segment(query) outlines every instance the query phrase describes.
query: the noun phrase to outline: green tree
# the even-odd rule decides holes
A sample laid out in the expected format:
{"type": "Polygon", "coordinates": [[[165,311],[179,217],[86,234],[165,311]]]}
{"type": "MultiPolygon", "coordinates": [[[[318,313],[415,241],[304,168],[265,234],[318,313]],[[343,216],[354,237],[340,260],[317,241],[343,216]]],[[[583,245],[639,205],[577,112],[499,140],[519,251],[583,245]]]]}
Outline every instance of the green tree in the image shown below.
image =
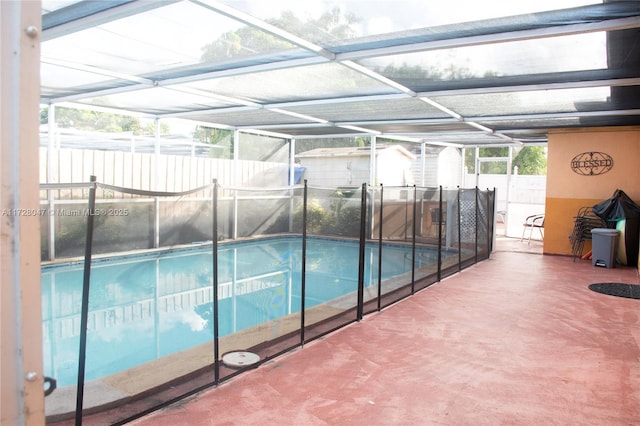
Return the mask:
{"type": "MultiPolygon", "coordinates": [[[[496,161],[494,162],[483,162],[481,165],[481,173],[490,174],[506,174],[507,168],[507,163],[503,161],[496,161]]],[[[507,147],[484,147],[479,149],[479,154],[480,158],[501,157],[507,157],[509,148],[507,147]]],[[[470,149],[465,152],[465,165],[470,173],[475,173],[476,161],[475,154],[475,150],[470,149]]]]}
{"type": "MultiPolygon", "coordinates": [[[[512,161],[512,167],[518,166],[518,173],[524,175],[546,175],[546,149],[542,146],[527,146],[515,149],[515,154],[512,161]]],[[[503,161],[498,161],[494,162],[483,162],[481,166],[481,173],[492,174],[506,174],[507,163],[503,161]]],[[[479,149],[480,158],[501,157],[505,157],[509,156],[508,147],[487,147],[479,149]]],[[[465,152],[465,165],[470,173],[475,173],[475,150],[470,149],[465,152]]]]}
{"type": "MultiPolygon", "coordinates": [[[[152,122],[146,124],[140,134],[143,135],[155,135],[155,124],[152,122]]],[[[160,121],[160,134],[163,135],[170,134],[171,132],[170,126],[168,123],[160,121]]],[[[133,133],[136,134],[138,133],[133,133]]]]}
{"type": "Polygon", "coordinates": [[[361,148],[369,146],[370,142],[368,137],[357,137],[347,138],[344,137],[340,138],[329,138],[307,139],[303,139],[296,141],[295,154],[299,154],[308,151],[319,148],[331,148],[354,147],[359,147],[361,148]]]}
{"type": "Polygon", "coordinates": [[[198,125],[193,132],[193,139],[196,141],[207,144],[214,145],[221,148],[219,151],[212,151],[212,156],[219,158],[233,158],[234,149],[233,136],[233,132],[232,130],[207,127],[198,125]]]}
{"type": "MultiPolygon", "coordinates": [[[[266,22],[276,27],[284,29],[289,32],[305,39],[312,40],[316,43],[322,43],[355,37],[357,35],[352,25],[359,21],[353,14],[343,14],[338,7],[324,13],[319,18],[306,21],[302,20],[290,11],[284,11],[280,17],[267,20],[266,22]]],[[[226,32],[216,40],[204,46],[202,57],[203,61],[213,61],[228,58],[285,49],[295,47],[292,43],[251,26],[246,26],[233,31],[226,32]]]]}
{"type": "Polygon", "coordinates": [[[513,167],[518,166],[518,173],[522,175],[546,175],[547,165],[547,160],[545,147],[541,146],[526,146],[521,148],[513,160],[513,167]]]}
{"type": "Polygon", "coordinates": [[[205,143],[214,145],[219,144],[224,141],[232,137],[233,131],[231,130],[214,128],[197,125],[193,133],[193,138],[201,143],[205,143]]]}
{"type": "MultiPolygon", "coordinates": [[[[410,65],[405,62],[400,65],[396,65],[392,63],[387,65],[383,68],[375,68],[376,71],[390,78],[396,79],[400,81],[407,80],[453,80],[471,78],[476,78],[481,77],[474,74],[472,70],[467,67],[455,66],[452,63],[445,67],[441,67],[433,66],[425,67],[421,65],[410,65]]],[[[496,73],[489,71],[484,73],[484,77],[496,76],[496,73]]]]}
{"type": "MultiPolygon", "coordinates": [[[[79,130],[116,133],[121,132],[131,132],[135,135],[151,135],[155,134],[155,127],[153,123],[143,125],[137,117],[126,115],[63,107],[56,107],[55,112],[55,120],[57,125],[62,128],[73,128],[79,130]]],[[[40,110],[40,124],[48,124],[48,107],[45,107],[40,110]]],[[[170,126],[166,123],[161,122],[160,130],[161,134],[166,134],[170,133],[170,126]]]]}

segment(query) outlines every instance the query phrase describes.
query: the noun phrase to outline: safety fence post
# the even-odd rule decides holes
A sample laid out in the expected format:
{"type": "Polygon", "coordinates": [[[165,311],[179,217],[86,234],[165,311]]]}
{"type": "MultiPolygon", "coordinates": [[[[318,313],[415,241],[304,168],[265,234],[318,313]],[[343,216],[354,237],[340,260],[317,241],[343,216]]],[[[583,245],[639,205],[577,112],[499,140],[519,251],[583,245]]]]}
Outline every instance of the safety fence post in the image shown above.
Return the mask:
{"type": "Polygon", "coordinates": [[[90,176],[91,186],[89,192],[89,208],[87,216],[87,225],[85,249],[84,262],[83,286],[81,308],[79,356],[76,400],[75,423],[78,426],[82,424],[82,419],[84,388],[86,360],[87,328],[90,284],[91,262],[93,239],[95,208],[96,180],[96,176],[90,176]]]}

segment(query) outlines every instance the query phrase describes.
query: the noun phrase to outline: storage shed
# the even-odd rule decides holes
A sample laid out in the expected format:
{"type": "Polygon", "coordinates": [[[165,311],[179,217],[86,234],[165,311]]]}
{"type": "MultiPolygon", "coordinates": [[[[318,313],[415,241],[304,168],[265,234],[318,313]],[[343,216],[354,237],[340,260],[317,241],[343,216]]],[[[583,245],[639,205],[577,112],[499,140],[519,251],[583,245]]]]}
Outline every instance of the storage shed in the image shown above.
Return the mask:
{"type": "Polygon", "coordinates": [[[414,148],[415,159],[413,165],[414,180],[416,185],[426,187],[433,187],[442,186],[446,188],[455,188],[462,185],[462,154],[460,149],[452,146],[447,147],[439,146],[425,145],[423,149],[419,146],[414,148]],[[421,153],[421,149],[424,150],[423,156],[421,153]]]}
{"type": "MultiPolygon", "coordinates": [[[[356,186],[370,181],[370,147],[345,147],[343,148],[321,148],[312,150],[296,155],[296,158],[305,169],[303,177],[310,185],[335,187],[336,186],[356,186]]],[[[383,184],[387,186],[402,186],[414,184],[412,166],[415,156],[411,152],[399,145],[377,145],[375,151],[375,160],[376,180],[374,184],[383,184]]]]}

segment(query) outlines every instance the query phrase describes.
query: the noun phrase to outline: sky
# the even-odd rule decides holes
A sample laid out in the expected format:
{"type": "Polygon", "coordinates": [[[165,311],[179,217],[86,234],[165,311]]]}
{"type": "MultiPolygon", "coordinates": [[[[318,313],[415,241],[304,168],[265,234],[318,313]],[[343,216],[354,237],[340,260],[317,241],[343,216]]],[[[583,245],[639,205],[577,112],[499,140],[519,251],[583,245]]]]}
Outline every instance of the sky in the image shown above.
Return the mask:
{"type": "MultiPolygon", "coordinates": [[[[237,30],[244,24],[190,2],[182,2],[155,9],[148,13],[118,20],[99,27],[83,31],[81,38],[74,34],[43,42],[42,53],[44,59],[52,58],[105,69],[125,67],[123,72],[135,75],[159,69],[191,65],[200,62],[203,46],[220,37],[224,32],[237,30]]],[[[336,6],[359,17],[357,29],[360,37],[404,30],[534,12],[573,7],[601,2],[590,0],[547,0],[527,1],[505,0],[451,0],[445,1],[423,0],[252,0],[223,0],[218,3],[233,7],[260,19],[278,17],[287,9],[302,18],[317,17],[336,6]]],[[[382,59],[378,65],[409,63],[426,66],[453,63],[463,66],[480,75],[488,70],[505,73],[539,72],[541,64],[552,64],[554,68],[542,71],[563,71],[587,68],[600,68],[606,66],[605,35],[600,33],[568,38],[550,47],[545,40],[536,40],[526,43],[503,43],[496,45],[395,56],[382,59]],[[527,52],[532,60],[523,59],[522,51],[527,52]],[[595,53],[594,46],[601,46],[595,53]]],[[[57,82],[64,87],[64,81],[72,77],[75,83],[89,83],[114,78],[105,75],[73,72],[68,68],[47,66],[43,71],[43,80],[54,87],[57,82]]],[[[67,0],[44,0],[43,7],[52,8],[69,3],[67,0]]],[[[210,0],[200,0],[205,4],[210,0]]]]}
{"type": "MultiPolygon", "coordinates": [[[[43,43],[43,56],[76,62],[79,55],[86,64],[107,68],[125,58],[136,57],[136,61],[128,61],[127,66],[130,74],[140,74],[161,67],[188,65],[199,62],[205,45],[219,38],[222,33],[236,30],[245,25],[229,18],[222,16],[190,2],[182,2],[155,9],[151,12],[118,20],[96,28],[85,30],[80,40],[72,35],[43,43]],[[110,55],[95,55],[96,51],[110,52],[110,55]],[[73,38],[73,49],[68,48],[73,38]]],[[[290,10],[303,19],[318,16],[335,7],[340,7],[342,11],[352,13],[360,19],[356,27],[360,37],[410,29],[534,12],[544,10],[572,7],[594,3],[594,0],[548,0],[526,1],[500,0],[450,0],[446,1],[412,0],[303,0],[273,0],[265,1],[227,0],[219,3],[231,6],[260,19],[278,17],[286,10],[290,10]]],[[[44,0],[43,7],[51,7],[67,4],[66,0],[44,0]]]]}
{"type": "Polygon", "coordinates": [[[267,18],[278,16],[282,10],[290,10],[301,16],[317,16],[326,11],[338,6],[342,10],[351,12],[362,19],[361,36],[373,34],[447,24],[464,22],[557,9],[574,7],[602,2],[595,0],[538,0],[534,1],[500,0],[449,0],[445,1],[423,0],[343,0],[339,1],[329,0],[279,0],[259,1],[230,0],[222,2],[258,17],[267,18]]]}
{"type": "MultiPolygon", "coordinates": [[[[501,0],[451,0],[447,1],[419,0],[345,0],[339,1],[305,0],[271,0],[267,2],[231,0],[224,2],[250,14],[263,18],[277,17],[284,10],[290,10],[300,16],[318,16],[336,6],[361,18],[359,25],[360,36],[366,36],[419,28],[537,12],[541,11],[575,7],[602,2],[591,0],[549,0],[527,1],[501,0]]],[[[537,40],[527,43],[508,43],[490,46],[457,49],[425,54],[402,55],[387,59],[397,65],[406,62],[413,65],[429,66],[436,62],[448,63],[453,62],[465,66],[480,76],[486,71],[502,71],[513,74],[521,66],[533,67],[537,64],[553,63],[553,68],[546,71],[565,71],[589,68],[600,68],[606,66],[605,34],[590,34],[582,37],[566,38],[550,46],[546,41],[537,40]],[[514,58],[521,57],[524,49],[536,60],[525,64],[514,62],[514,58]],[[597,56],[593,54],[593,47],[596,43],[603,47],[597,56]],[[563,56],[563,51],[573,53],[563,56]]],[[[377,65],[383,66],[388,64],[383,61],[377,65]]]]}

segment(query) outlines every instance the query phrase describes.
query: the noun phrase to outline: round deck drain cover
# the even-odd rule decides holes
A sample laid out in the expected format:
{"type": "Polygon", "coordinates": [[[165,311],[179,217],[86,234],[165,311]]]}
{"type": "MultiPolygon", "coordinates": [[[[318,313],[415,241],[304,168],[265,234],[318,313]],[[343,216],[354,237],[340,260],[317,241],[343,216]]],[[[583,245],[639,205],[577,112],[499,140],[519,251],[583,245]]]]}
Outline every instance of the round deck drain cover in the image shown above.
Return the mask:
{"type": "Polygon", "coordinates": [[[245,351],[235,351],[226,353],[222,357],[222,361],[226,366],[234,368],[241,368],[250,366],[255,364],[260,361],[260,356],[254,353],[245,351]]]}

